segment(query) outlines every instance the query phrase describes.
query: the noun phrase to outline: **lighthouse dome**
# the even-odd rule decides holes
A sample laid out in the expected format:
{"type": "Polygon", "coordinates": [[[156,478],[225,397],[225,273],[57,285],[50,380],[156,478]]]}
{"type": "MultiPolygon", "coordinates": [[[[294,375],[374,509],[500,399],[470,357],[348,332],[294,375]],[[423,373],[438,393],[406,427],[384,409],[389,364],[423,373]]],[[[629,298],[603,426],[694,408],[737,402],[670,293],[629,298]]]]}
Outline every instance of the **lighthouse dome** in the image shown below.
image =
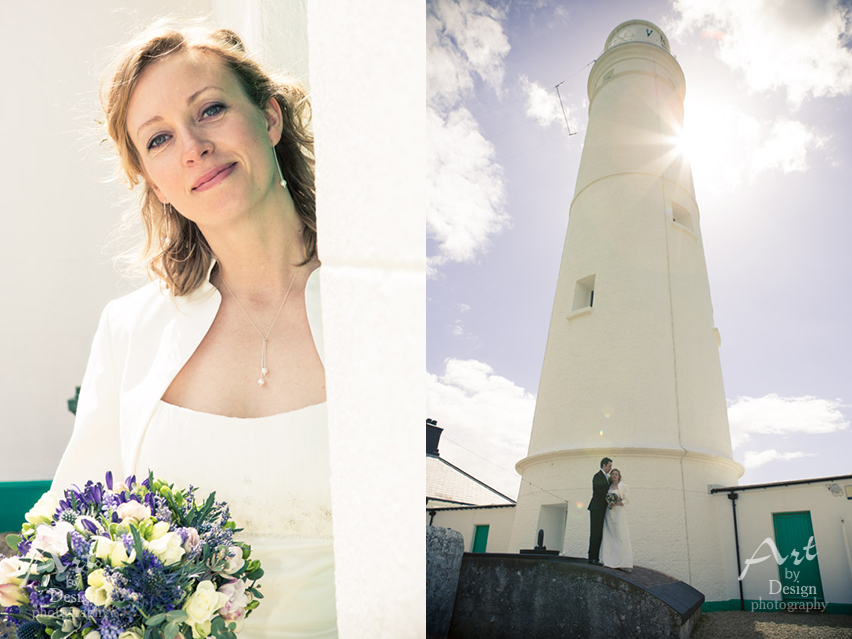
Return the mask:
{"type": "Polygon", "coordinates": [[[607,39],[605,46],[605,51],[624,44],[637,42],[650,44],[659,47],[668,52],[670,51],[668,39],[659,27],[648,21],[635,19],[624,22],[619,25],[612,31],[607,39]]]}

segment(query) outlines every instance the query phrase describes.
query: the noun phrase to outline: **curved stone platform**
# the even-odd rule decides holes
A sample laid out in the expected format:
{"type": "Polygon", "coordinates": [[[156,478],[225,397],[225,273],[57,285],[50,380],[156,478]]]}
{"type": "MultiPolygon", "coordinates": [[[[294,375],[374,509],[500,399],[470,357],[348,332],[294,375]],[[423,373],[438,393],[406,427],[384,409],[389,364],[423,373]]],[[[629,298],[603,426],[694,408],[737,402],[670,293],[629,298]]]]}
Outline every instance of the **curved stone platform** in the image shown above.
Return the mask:
{"type": "Polygon", "coordinates": [[[589,565],[585,559],[523,554],[482,554],[464,553],[449,637],[453,639],[557,639],[569,638],[596,639],[660,638],[687,639],[700,615],[705,596],[690,586],[658,571],[636,566],[631,573],[589,565]]]}

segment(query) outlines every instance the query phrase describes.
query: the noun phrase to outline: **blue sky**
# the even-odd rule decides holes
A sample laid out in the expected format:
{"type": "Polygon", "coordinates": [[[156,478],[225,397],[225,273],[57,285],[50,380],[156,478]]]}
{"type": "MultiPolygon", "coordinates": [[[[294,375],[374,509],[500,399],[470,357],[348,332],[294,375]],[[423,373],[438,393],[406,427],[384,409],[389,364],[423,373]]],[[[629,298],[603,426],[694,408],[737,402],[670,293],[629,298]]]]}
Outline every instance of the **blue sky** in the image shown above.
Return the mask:
{"type": "Polygon", "coordinates": [[[429,169],[427,324],[428,414],[444,428],[441,455],[514,497],[519,483],[513,464],[526,453],[557,276],[587,120],[586,84],[590,67],[612,29],[625,20],[641,17],[662,27],[687,78],[686,127],[716,322],[722,336],[721,360],[736,460],[747,467],[740,484],[852,473],[852,362],[852,250],[852,10],[835,1],[793,0],[642,2],[594,2],[431,0],[427,3],[427,100],[432,142],[429,169]],[[554,86],[564,80],[560,89],[566,113],[560,109],[554,86]]]}

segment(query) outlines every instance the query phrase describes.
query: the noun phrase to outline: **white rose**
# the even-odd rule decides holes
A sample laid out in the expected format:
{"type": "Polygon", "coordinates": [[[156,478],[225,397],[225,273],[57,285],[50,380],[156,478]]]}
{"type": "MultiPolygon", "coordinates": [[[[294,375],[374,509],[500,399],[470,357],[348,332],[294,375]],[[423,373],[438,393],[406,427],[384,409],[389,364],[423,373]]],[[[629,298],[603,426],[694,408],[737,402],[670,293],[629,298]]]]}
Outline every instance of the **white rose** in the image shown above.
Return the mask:
{"type": "Polygon", "coordinates": [[[118,639],[142,639],[143,635],[143,631],[137,627],[133,627],[128,630],[123,632],[119,635],[118,639]]]}
{"type": "Polygon", "coordinates": [[[38,526],[32,548],[47,554],[52,553],[61,556],[68,552],[67,535],[75,530],[73,525],[68,522],[60,521],[53,526],[42,524],[38,526]]]}
{"type": "Polygon", "coordinates": [[[181,538],[176,532],[169,532],[147,543],[147,549],[156,556],[167,566],[177,563],[183,556],[185,552],[181,544],[181,538]]]}
{"type": "Polygon", "coordinates": [[[114,587],[110,582],[106,580],[104,570],[100,569],[90,573],[88,577],[88,582],[89,586],[86,590],[84,594],[87,600],[100,607],[105,606],[112,602],[111,594],[114,587]]]}
{"type": "Polygon", "coordinates": [[[138,522],[144,521],[152,516],[152,514],[149,507],[134,500],[132,500],[120,505],[116,511],[117,515],[123,520],[132,519],[138,522]]]}
{"type": "Polygon", "coordinates": [[[219,612],[224,618],[234,614],[240,609],[244,609],[250,602],[249,596],[246,592],[245,583],[241,580],[234,580],[224,584],[219,588],[218,592],[224,594],[228,599],[224,606],[219,609],[219,612]]]}
{"type": "Polygon", "coordinates": [[[237,546],[231,546],[228,550],[228,561],[226,566],[222,571],[223,574],[232,575],[241,569],[245,564],[243,557],[243,552],[241,548],[237,546]]]}
{"type": "Polygon", "coordinates": [[[184,551],[189,552],[196,546],[201,542],[200,536],[198,532],[195,528],[190,527],[186,528],[187,534],[187,538],[183,545],[184,551]]]}
{"type": "Polygon", "coordinates": [[[227,615],[222,615],[223,619],[226,623],[227,626],[232,623],[236,625],[232,632],[239,633],[243,630],[245,623],[246,611],[243,607],[227,615]]]}
{"type": "Polygon", "coordinates": [[[202,639],[210,633],[211,625],[210,621],[218,609],[224,606],[228,600],[227,596],[217,591],[212,581],[207,580],[199,583],[197,589],[187,600],[183,607],[188,616],[186,623],[191,627],[194,639],[202,639]]]}
{"type": "Polygon", "coordinates": [[[19,557],[13,556],[0,561],[0,585],[5,584],[12,584],[20,587],[24,577],[29,570],[30,573],[34,570],[28,562],[22,562],[19,557]]]}
{"type": "Polygon", "coordinates": [[[152,527],[149,539],[154,540],[158,539],[162,537],[169,532],[170,526],[168,522],[158,522],[152,527]]]}
{"type": "Polygon", "coordinates": [[[0,606],[4,607],[4,608],[28,602],[28,598],[25,592],[17,585],[9,583],[4,584],[0,584],[0,606]]]}
{"type": "Polygon", "coordinates": [[[33,507],[25,516],[26,521],[35,526],[52,522],[60,500],[54,493],[49,491],[44,493],[33,507]]]}
{"type": "Polygon", "coordinates": [[[117,568],[134,562],[136,558],[136,550],[132,549],[129,556],[122,540],[113,541],[107,538],[99,537],[95,547],[95,556],[100,559],[109,561],[110,565],[117,568]]]}

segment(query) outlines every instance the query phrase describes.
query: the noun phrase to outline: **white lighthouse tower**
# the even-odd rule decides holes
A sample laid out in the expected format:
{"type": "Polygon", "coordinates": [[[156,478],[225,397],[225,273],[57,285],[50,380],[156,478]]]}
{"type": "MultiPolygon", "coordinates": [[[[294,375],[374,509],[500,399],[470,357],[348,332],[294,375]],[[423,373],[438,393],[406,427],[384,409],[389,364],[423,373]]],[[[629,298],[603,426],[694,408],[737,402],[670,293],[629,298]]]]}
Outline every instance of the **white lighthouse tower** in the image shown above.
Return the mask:
{"type": "Polygon", "coordinates": [[[585,557],[588,549],[590,483],[602,457],[611,457],[632,492],[627,509],[635,563],[663,571],[700,589],[709,600],[727,598],[736,567],[725,525],[730,511],[718,511],[720,499],[711,500],[708,485],[734,486],[744,470],[733,458],[718,349],[720,339],[714,323],[696,199],[689,162],[679,149],[685,91],[684,75],[660,29],[648,21],[632,20],[619,25],[607,38],[605,50],[592,68],[588,82],[589,120],[569,221],[551,319],[528,455],[516,465],[523,477],[517,505],[510,550],[533,547],[538,529],[545,528],[545,544],[567,555],[585,557]]]}

